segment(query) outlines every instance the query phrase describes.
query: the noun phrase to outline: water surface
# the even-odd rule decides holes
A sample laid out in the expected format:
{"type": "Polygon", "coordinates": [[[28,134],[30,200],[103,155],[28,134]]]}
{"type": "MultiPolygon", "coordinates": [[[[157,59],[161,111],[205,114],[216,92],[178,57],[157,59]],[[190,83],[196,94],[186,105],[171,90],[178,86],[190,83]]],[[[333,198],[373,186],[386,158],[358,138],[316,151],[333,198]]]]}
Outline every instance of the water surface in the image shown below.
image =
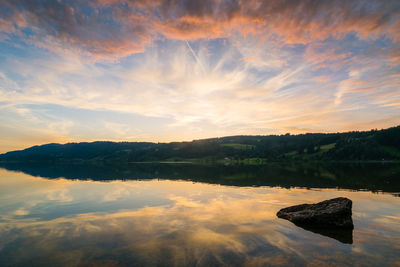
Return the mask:
{"type": "MultiPolygon", "coordinates": [[[[75,173],[69,169],[70,176],[64,174],[61,167],[33,172],[25,169],[25,173],[0,169],[0,266],[206,266],[247,266],[282,265],[313,266],[322,264],[341,265],[379,265],[400,266],[400,200],[396,185],[398,167],[385,167],[375,172],[383,175],[375,184],[373,178],[364,177],[365,185],[360,187],[361,191],[346,187],[337,173],[319,170],[333,182],[319,188],[308,186],[321,183],[308,177],[317,176],[300,169],[280,171],[276,169],[258,171],[259,177],[248,170],[232,172],[226,171],[229,167],[215,167],[219,172],[206,174],[195,167],[153,167],[151,173],[142,170],[142,175],[147,175],[145,180],[133,179],[133,171],[115,170],[114,174],[125,173],[129,180],[91,179],[99,177],[89,171],[85,175],[77,167],[75,173]],[[331,237],[302,229],[288,221],[277,218],[275,213],[281,208],[302,203],[312,203],[340,196],[348,197],[353,200],[353,219],[355,227],[350,245],[339,238],[331,237]],[[292,187],[288,184],[296,177],[294,173],[303,173],[292,187]],[[193,168],[193,174],[182,172],[180,168],[193,168]],[[387,191],[380,180],[393,184],[387,191]],[[163,168],[175,168],[176,172],[169,170],[168,179],[163,168]],[[57,178],[57,169],[68,178],[57,178]],[[283,182],[282,186],[275,185],[279,179],[283,182]],[[303,176],[309,179],[301,182],[303,176]],[[274,177],[264,177],[268,173],[274,177]]],[[[351,172],[341,171],[342,175],[357,176],[357,169],[362,173],[362,169],[356,167],[351,172]]]]}

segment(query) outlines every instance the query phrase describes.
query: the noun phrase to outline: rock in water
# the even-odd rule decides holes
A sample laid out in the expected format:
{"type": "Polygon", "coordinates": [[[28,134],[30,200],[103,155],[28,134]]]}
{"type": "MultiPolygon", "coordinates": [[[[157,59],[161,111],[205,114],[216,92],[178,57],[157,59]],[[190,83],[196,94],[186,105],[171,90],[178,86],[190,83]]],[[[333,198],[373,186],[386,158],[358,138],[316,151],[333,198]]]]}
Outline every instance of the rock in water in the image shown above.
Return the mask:
{"type": "Polygon", "coordinates": [[[314,204],[303,204],[281,209],[277,214],[278,217],[288,220],[299,226],[323,228],[353,229],[354,227],[352,219],[352,200],[343,197],[339,197],[314,204]]]}

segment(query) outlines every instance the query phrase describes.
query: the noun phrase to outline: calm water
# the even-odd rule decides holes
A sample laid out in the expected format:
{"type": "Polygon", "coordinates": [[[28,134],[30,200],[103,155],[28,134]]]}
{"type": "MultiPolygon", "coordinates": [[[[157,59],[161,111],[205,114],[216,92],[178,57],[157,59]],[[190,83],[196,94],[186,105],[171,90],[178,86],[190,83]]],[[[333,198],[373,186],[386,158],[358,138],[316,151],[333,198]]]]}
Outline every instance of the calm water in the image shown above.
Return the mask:
{"type": "Polygon", "coordinates": [[[343,167],[263,166],[190,166],[152,165],[128,167],[104,166],[20,166],[14,165],[0,170],[0,266],[222,266],[288,266],[351,265],[400,266],[400,225],[399,166],[343,167]],[[328,236],[305,230],[276,217],[276,212],[283,207],[303,203],[312,203],[340,196],[348,197],[353,200],[353,218],[355,229],[347,238],[351,242],[343,243],[343,239],[332,234],[328,236]]]}

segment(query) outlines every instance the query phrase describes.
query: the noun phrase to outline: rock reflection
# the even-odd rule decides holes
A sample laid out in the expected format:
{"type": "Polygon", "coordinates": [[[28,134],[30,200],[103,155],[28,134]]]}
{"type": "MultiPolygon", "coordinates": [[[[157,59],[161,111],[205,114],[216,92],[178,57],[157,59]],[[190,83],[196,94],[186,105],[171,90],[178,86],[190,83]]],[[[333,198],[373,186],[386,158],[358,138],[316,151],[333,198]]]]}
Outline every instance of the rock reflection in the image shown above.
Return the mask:
{"type": "Polygon", "coordinates": [[[325,236],[335,239],[345,244],[353,244],[353,229],[346,229],[330,228],[332,229],[304,225],[294,224],[308,231],[325,236]]]}

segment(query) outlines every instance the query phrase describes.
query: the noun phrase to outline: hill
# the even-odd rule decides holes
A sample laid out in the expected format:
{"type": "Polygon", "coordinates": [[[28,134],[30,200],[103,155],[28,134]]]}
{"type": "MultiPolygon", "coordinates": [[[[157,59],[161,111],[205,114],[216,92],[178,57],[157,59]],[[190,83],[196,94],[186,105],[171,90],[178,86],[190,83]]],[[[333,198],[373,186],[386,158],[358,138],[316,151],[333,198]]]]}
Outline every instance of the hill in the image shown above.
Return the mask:
{"type": "Polygon", "coordinates": [[[189,142],[156,143],[144,142],[108,142],[104,141],[87,143],[49,144],[31,147],[23,150],[9,152],[0,155],[0,162],[83,162],[87,161],[126,162],[186,161],[195,162],[232,162],[252,164],[262,163],[268,161],[299,160],[362,161],[371,160],[400,160],[400,126],[385,129],[359,132],[334,133],[324,134],[320,133],[293,135],[247,136],[236,136],[197,140],[189,142]]]}

